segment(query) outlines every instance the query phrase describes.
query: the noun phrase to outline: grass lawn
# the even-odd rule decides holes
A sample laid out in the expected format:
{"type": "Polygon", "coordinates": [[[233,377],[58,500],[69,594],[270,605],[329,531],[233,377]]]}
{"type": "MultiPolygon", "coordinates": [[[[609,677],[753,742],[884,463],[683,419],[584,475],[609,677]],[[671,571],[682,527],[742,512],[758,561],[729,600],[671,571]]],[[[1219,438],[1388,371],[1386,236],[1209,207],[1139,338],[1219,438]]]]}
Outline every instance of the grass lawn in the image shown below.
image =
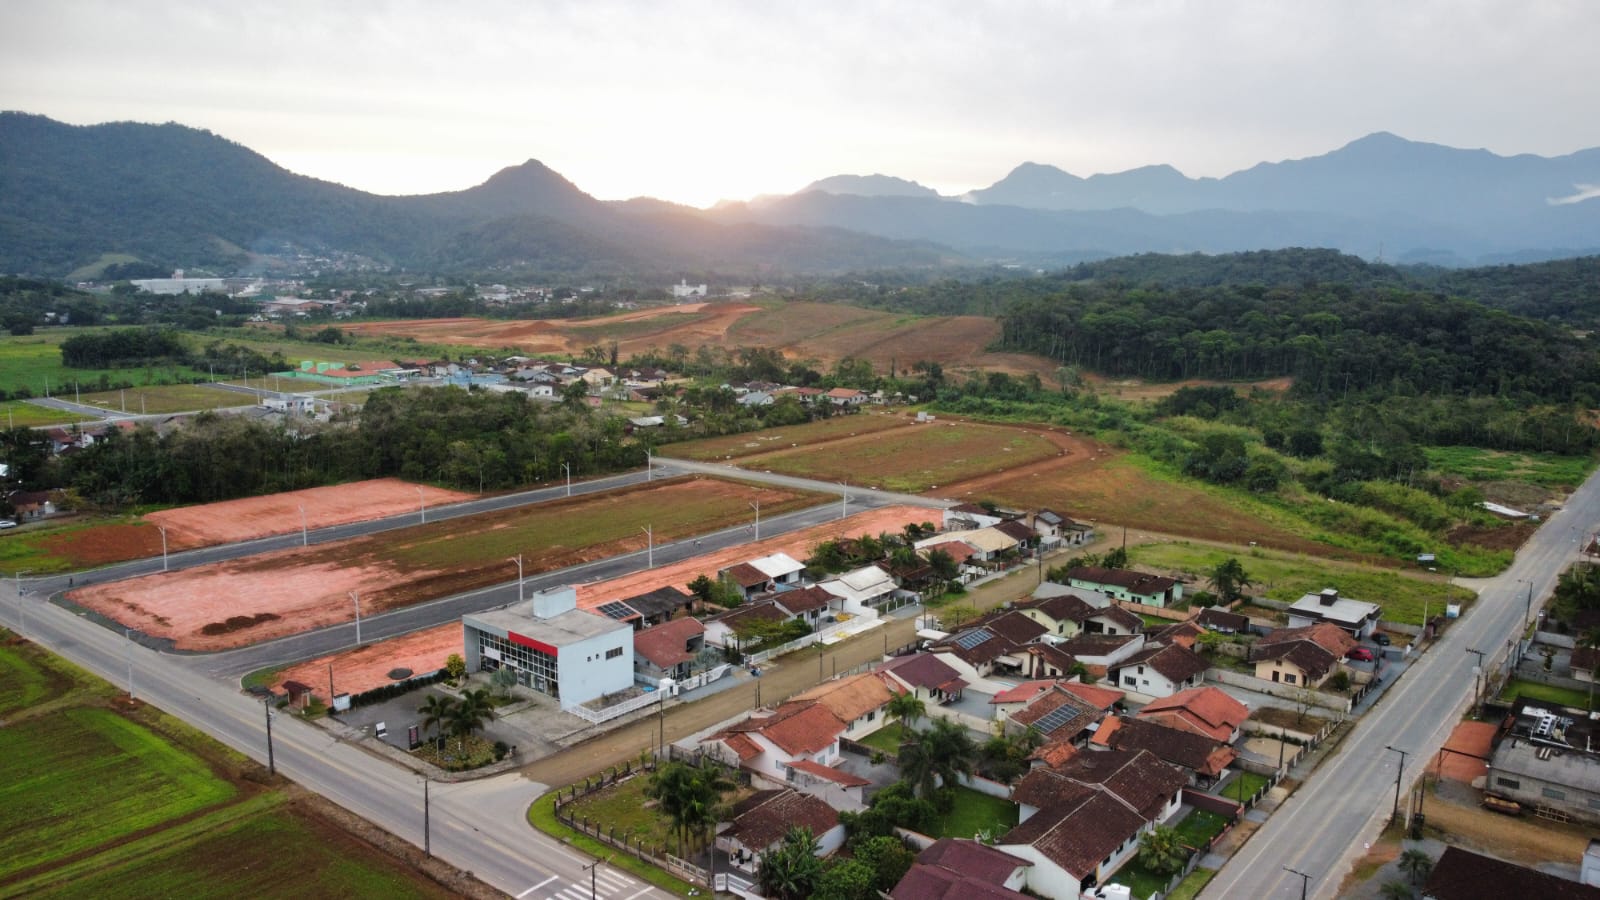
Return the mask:
{"type": "Polygon", "coordinates": [[[1172,876],[1168,874],[1159,874],[1143,866],[1136,853],[1127,863],[1110,877],[1107,883],[1118,883],[1129,887],[1132,891],[1132,896],[1141,900],[1165,888],[1172,876]]]}
{"type": "Polygon", "coordinates": [[[645,793],[650,779],[648,775],[639,775],[581,798],[564,807],[564,811],[572,817],[602,823],[609,829],[615,829],[616,838],[642,840],[646,845],[659,846],[664,845],[675,846],[677,841],[669,822],[655,811],[654,802],[645,793]]]}
{"type": "Polygon", "coordinates": [[[72,399],[75,384],[81,390],[98,389],[103,375],[109,382],[125,382],[140,385],[183,381],[203,374],[183,366],[145,367],[113,369],[76,369],[63,366],[59,344],[69,337],[102,329],[68,327],[41,329],[32,336],[0,336],[0,389],[11,391],[27,388],[35,396],[49,395],[72,399]]]}
{"type": "Polygon", "coordinates": [[[691,885],[628,854],[618,853],[616,849],[569,828],[556,819],[554,811],[555,794],[550,792],[537,800],[529,808],[528,819],[535,828],[595,857],[610,859],[610,865],[626,870],[651,884],[664,889],[676,896],[687,896],[692,889],[691,885]]]}
{"type": "Polygon", "coordinates": [[[1574,487],[1582,483],[1594,466],[1594,459],[1582,456],[1562,456],[1553,454],[1508,452],[1461,446],[1423,447],[1424,453],[1432,469],[1440,474],[1453,475],[1476,482],[1513,481],[1556,487],[1574,487]]]}
{"type": "Polygon", "coordinates": [[[3,401],[0,405],[7,428],[34,427],[47,425],[68,424],[94,421],[94,417],[40,406],[24,401],[3,401]]]}
{"type": "Polygon", "coordinates": [[[894,722],[868,735],[860,740],[861,743],[883,752],[891,758],[897,757],[903,737],[904,730],[900,723],[894,722]]]}
{"type": "Polygon", "coordinates": [[[135,414],[163,414],[208,409],[254,405],[250,396],[203,385],[181,384],[83,394],[77,402],[114,411],[135,414]]]}
{"type": "MultiPolygon", "coordinates": [[[[72,685],[71,675],[49,664],[53,658],[30,654],[21,647],[11,647],[0,644],[0,716],[5,716],[50,700],[68,691],[72,685]]],[[[0,630],[0,641],[10,637],[10,631],[0,630]]]]}
{"type": "Polygon", "coordinates": [[[1197,868],[1185,878],[1166,896],[1167,900],[1193,900],[1215,875],[1217,870],[1197,868]]]}
{"type": "Polygon", "coordinates": [[[987,795],[971,789],[957,786],[953,789],[954,803],[952,810],[940,819],[935,830],[935,837],[972,838],[982,831],[987,831],[994,837],[1017,825],[1019,814],[1018,806],[1011,801],[987,795]]]}
{"type": "Polygon", "coordinates": [[[1218,794],[1226,799],[1234,800],[1241,803],[1247,800],[1268,783],[1269,779],[1265,776],[1254,773],[1241,771],[1236,774],[1218,794]]]}
{"type": "Polygon", "coordinates": [[[1589,692],[1585,690],[1577,690],[1520,679],[1513,679],[1502,692],[1502,696],[1509,697],[1515,696],[1540,700],[1555,703],[1582,710],[1589,709],[1589,692]]]}
{"type": "Polygon", "coordinates": [[[0,730],[0,759],[6,760],[7,776],[0,785],[0,876],[74,853],[233,798],[236,788],[216,777],[202,760],[110,710],[82,707],[25,720],[0,730]]]}
{"type": "Polygon", "coordinates": [[[1201,848],[1228,826],[1229,820],[1224,816],[1211,811],[1196,808],[1175,827],[1179,837],[1186,846],[1201,848]]]}
{"type": "MultiPolygon", "coordinates": [[[[1240,552],[1181,542],[1138,545],[1128,549],[1132,561],[1151,567],[1193,573],[1201,577],[1229,557],[1237,558],[1248,574],[1253,586],[1247,590],[1281,602],[1292,602],[1327,587],[1339,588],[1341,595],[1382,605],[1384,619],[1420,626],[1425,608],[1430,616],[1442,613],[1446,594],[1444,582],[1423,572],[1415,576],[1325,561],[1258,548],[1240,552]]],[[[1451,602],[1468,603],[1476,596],[1464,587],[1449,586],[1451,602]]]]}
{"type": "Polygon", "coordinates": [[[806,447],[784,450],[745,461],[746,467],[835,482],[862,483],[892,491],[918,492],[1056,456],[1059,451],[1053,443],[1025,429],[965,422],[913,427],[879,433],[833,445],[825,453],[806,447]]]}

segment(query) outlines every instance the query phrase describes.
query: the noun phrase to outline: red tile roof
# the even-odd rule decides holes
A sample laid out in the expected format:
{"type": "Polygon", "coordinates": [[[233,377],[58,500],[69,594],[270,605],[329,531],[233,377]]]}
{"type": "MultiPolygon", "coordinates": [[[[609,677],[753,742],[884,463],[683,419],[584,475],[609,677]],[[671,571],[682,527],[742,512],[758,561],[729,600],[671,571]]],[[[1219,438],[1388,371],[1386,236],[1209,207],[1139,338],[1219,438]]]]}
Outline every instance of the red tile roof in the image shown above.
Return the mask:
{"type": "Polygon", "coordinates": [[[1058,682],[1047,679],[1024,682],[995,694],[989,702],[994,703],[1002,703],[1025,702],[1048,690],[1058,682]]]}
{"type": "Polygon", "coordinates": [[[771,581],[770,577],[750,564],[741,562],[722,570],[719,574],[730,579],[740,586],[747,589],[765,585],[771,581]]]}
{"type": "Polygon", "coordinates": [[[872,782],[836,768],[826,766],[811,760],[798,759],[787,761],[785,765],[800,771],[846,787],[860,787],[870,785],[872,782]]]}
{"type": "Polygon", "coordinates": [[[1111,709],[1115,704],[1122,701],[1125,695],[1121,690],[1076,682],[1067,682],[1059,685],[1060,689],[1072,694],[1103,711],[1111,709]]]}
{"type": "Polygon", "coordinates": [[[733,826],[722,834],[737,839],[748,848],[760,850],[781,841],[791,827],[804,827],[819,837],[839,824],[838,813],[825,802],[815,797],[786,788],[778,790],[760,791],[734,806],[730,813],[733,826]]]}
{"type": "Polygon", "coordinates": [[[636,632],[634,636],[634,653],[643,657],[660,669],[667,669],[695,658],[696,652],[687,649],[688,642],[693,638],[704,634],[704,626],[694,618],[684,617],[636,632]]]}
{"type": "Polygon", "coordinates": [[[1199,687],[1178,692],[1168,697],[1157,699],[1140,710],[1137,715],[1141,717],[1160,716],[1170,724],[1177,723],[1225,742],[1230,740],[1233,732],[1248,718],[1249,708],[1217,687],[1199,687]]]}
{"type": "Polygon", "coordinates": [[[798,704],[786,703],[777,710],[769,720],[756,730],[781,750],[791,755],[813,754],[829,746],[845,729],[845,724],[822,704],[798,704]]]}

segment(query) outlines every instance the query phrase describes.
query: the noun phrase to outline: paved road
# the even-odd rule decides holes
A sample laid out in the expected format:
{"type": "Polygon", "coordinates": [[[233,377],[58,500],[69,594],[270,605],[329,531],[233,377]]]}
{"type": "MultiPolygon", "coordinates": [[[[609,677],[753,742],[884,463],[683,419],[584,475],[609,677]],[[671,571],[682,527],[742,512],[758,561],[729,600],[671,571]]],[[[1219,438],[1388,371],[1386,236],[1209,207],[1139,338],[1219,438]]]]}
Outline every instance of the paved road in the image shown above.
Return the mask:
{"type": "Polygon", "coordinates": [[[1563,568],[1579,555],[1580,541],[1600,518],[1600,475],[1597,471],[1519,551],[1511,568],[1497,577],[1475,582],[1481,597],[1467,617],[1453,624],[1438,641],[1355,727],[1340,748],[1232,858],[1202,892],[1206,898],[1295,898],[1301,895],[1303,879],[1288,868],[1309,876],[1309,897],[1332,897],[1365,844],[1374,840],[1392,812],[1399,753],[1386,748],[1407,751],[1402,784],[1409,787],[1472,702],[1478,657],[1467,650],[1482,650],[1489,670],[1501,670],[1526,621],[1530,584],[1535,600],[1548,596],[1563,568]]]}

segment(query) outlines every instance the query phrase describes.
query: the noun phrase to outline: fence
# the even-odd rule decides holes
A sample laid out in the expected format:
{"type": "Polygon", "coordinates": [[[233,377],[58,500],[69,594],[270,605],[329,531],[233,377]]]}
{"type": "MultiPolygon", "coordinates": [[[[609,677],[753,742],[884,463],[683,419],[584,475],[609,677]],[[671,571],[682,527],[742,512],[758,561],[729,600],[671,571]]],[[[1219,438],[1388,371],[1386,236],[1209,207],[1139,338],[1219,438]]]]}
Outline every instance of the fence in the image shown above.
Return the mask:
{"type": "Polygon", "coordinates": [[[665,702],[665,692],[657,691],[642,694],[597,710],[581,705],[563,705],[563,711],[573,714],[593,724],[598,724],[610,721],[632,712],[665,702]]]}
{"type": "Polygon", "coordinates": [[[633,839],[626,835],[618,839],[615,828],[606,829],[598,823],[591,823],[586,817],[574,816],[565,809],[575,800],[650,771],[654,766],[653,762],[636,766],[631,761],[619,769],[613,769],[595,780],[586,779],[581,787],[575,784],[557,792],[554,807],[554,815],[562,824],[606,845],[626,853],[692,883],[707,884],[709,875],[706,869],[666,852],[665,846],[647,847],[641,839],[633,839]]]}
{"type": "Polygon", "coordinates": [[[1312,691],[1299,687],[1286,685],[1219,668],[1213,668],[1207,672],[1207,677],[1219,682],[1298,702],[1305,701],[1310,705],[1348,713],[1354,702],[1351,698],[1312,691]]]}

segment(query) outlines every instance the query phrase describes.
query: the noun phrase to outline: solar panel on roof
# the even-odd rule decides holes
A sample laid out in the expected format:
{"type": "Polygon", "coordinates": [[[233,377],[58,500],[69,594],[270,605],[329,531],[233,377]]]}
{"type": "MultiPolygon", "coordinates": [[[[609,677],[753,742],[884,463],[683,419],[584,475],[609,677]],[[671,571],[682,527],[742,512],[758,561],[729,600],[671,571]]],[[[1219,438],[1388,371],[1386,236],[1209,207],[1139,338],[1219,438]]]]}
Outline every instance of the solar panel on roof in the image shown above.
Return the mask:
{"type": "Polygon", "coordinates": [[[1049,734],[1078,716],[1078,711],[1069,706],[1062,706],[1048,713],[1036,722],[1034,726],[1040,733],[1049,734]]]}
{"type": "Polygon", "coordinates": [[[616,620],[622,620],[637,615],[636,611],[624,603],[618,602],[610,602],[597,608],[600,613],[616,620]]]}
{"type": "Polygon", "coordinates": [[[978,628],[958,636],[955,640],[956,645],[962,649],[970,650],[994,637],[987,629],[978,628]]]}

